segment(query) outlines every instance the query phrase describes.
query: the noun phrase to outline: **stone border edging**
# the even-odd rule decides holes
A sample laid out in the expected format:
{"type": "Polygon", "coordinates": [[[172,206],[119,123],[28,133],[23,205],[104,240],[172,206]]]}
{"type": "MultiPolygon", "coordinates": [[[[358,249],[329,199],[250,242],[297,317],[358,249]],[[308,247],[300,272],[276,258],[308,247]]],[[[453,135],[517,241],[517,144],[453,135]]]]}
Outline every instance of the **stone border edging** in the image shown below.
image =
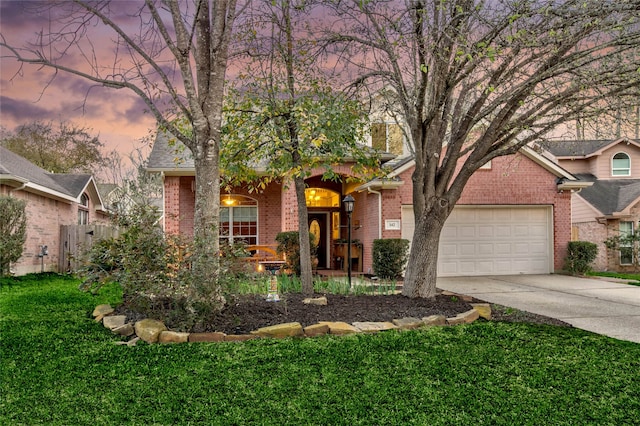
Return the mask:
{"type": "Polygon", "coordinates": [[[135,346],[139,339],[151,344],[158,343],[217,342],[238,342],[261,338],[314,337],[328,334],[335,335],[346,335],[360,333],[373,333],[389,330],[410,330],[425,327],[454,325],[471,323],[480,318],[491,320],[491,308],[489,303],[472,303],[473,308],[454,317],[447,318],[442,315],[433,315],[422,318],[408,318],[394,319],[388,322],[355,322],[351,324],[337,321],[322,321],[306,327],[297,322],[284,323],[261,328],[242,335],[230,335],[220,332],[188,333],[169,330],[161,320],[145,319],[133,323],[127,323],[125,315],[114,315],[114,308],[106,304],[97,306],[92,314],[96,322],[100,322],[115,334],[130,338],[130,340],[115,342],[120,345],[135,346]]]}

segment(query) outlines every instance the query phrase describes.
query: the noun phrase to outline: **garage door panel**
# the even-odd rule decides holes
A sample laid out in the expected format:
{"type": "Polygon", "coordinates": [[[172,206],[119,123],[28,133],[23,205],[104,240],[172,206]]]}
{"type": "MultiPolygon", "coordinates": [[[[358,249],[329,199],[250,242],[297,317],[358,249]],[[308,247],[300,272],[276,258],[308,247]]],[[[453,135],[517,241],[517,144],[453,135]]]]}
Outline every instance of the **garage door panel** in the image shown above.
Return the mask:
{"type": "MultiPolygon", "coordinates": [[[[516,207],[511,206],[477,207],[458,206],[454,208],[442,231],[439,249],[438,276],[510,274],[532,274],[552,272],[553,258],[551,207],[546,206],[516,207]]],[[[411,239],[414,227],[412,207],[403,205],[403,238],[411,239]]]]}

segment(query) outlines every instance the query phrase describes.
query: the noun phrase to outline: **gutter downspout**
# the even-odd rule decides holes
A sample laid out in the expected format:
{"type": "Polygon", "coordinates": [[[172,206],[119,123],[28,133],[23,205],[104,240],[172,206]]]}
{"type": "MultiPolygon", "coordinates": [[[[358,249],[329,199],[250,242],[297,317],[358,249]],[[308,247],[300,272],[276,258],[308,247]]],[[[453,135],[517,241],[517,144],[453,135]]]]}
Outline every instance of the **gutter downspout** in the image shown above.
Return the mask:
{"type": "Polygon", "coordinates": [[[369,187],[367,187],[367,193],[371,193],[379,195],[378,196],[378,239],[381,239],[382,237],[382,196],[381,192],[373,190],[369,187]]]}

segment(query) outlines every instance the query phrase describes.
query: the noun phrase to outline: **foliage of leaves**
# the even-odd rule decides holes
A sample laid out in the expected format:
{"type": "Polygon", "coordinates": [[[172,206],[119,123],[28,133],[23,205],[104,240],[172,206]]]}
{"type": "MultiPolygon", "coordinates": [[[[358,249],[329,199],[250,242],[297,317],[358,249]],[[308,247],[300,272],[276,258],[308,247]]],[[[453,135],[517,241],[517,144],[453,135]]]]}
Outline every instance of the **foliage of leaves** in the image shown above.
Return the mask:
{"type": "Polygon", "coordinates": [[[372,251],[373,259],[373,269],[375,274],[379,277],[385,279],[394,279],[399,277],[404,269],[408,258],[409,245],[409,241],[405,239],[374,239],[372,251]]]}
{"type": "Polygon", "coordinates": [[[13,133],[3,136],[1,143],[4,147],[26,159],[49,172],[56,173],[80,173],[95,174],[100,168],[103,163],[103,157],[101,150],[104,146],[99,137],[91,134],[91,129],[63,121],[59,123],[35,121],[21,126],[13,133]]]}
{"type": "Polygon", "coordinates": [[[594,243],[583,241],[571,241],[568,245],[567,256],[565,260],[565,269],[574,274],[585,274],[590,271],[598,253],[598,246],[594,243]]]}
{"type": "Polygon", "coordinates": [[[0,195],[0,275],[4,276],[10,274],[10,263],[15,262],[21,257],[26,239],[26,202],[9,196],[0,195]]]}
{"type": "Polygon", "coordinates": [[[158,224],[159,213],[149,206],[138,205],[128,214],[116,218],[121,231],[118,237],[103,240],[95,244],[89,252],[79,274],[83,279],[80,288],[95,294],[106,284],[116,282],[122,287],[124,303],[128,308],[145,314],[150,317],[163,319],[177,328],[188,330],[196,326],[223,306],[225,300],[218,295],[216,283],[208,285],[197,285],[193,282],[191,270],[192,243],[178,236],[170,235],[165,236],[158,224]]]}

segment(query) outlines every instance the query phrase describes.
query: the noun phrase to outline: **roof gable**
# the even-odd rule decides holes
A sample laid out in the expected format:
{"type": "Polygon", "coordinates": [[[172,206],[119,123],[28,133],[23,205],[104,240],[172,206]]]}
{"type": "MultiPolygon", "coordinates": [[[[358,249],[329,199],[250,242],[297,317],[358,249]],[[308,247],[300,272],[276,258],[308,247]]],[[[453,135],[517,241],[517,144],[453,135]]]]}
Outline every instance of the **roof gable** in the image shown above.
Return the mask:
{"type": "Polygon", "coordinates": [[[102,201],[98,193],[95,181],[91,175],[87,174],[58,174],[50,173],[4,147],[0,147],[0,181],[7,184],[13,181],[14,185],[28,190],[71,202],[78,202],[82,193],[86,191],[91,187],[91,194],[95,197],[97,206],[102,206],[102,201]]]}

